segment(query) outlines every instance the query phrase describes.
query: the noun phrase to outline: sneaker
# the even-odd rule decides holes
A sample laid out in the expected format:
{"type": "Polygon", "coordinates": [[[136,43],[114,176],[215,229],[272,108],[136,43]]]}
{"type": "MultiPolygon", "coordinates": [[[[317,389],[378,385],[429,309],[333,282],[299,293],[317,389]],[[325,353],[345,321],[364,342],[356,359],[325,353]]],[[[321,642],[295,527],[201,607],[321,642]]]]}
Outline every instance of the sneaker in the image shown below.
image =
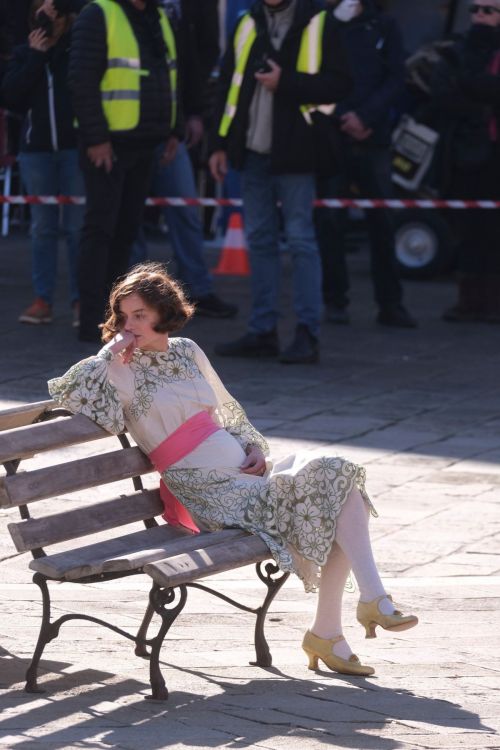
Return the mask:
{"type": "Polygon", "coordinates": [[[319,350],[318,339],[313,335],[305,324],[299,324],[297,326],[294,338],[292,342],[284,351],[280,357],[280,362],[286,364],[311,364],[319,362],[319,350]]]}
{"type": "Polygon", "coordinates": [[[276,357],[279,353],[279,347],[278,338],[276,330],[260,334],[249,332],[232,342],[216,345],[214,350],[217,355],[222,356],[226,356],[255,358],[276,357]]]}
{"type": "Polygon", "coordinates": [[[196,314],[205,317],[222,319],[235,317],[238,312],[238,306],[225,302],[212,293],[197,298],[193,298],[192,301],[196,307],[196,314]]]}
{"type": "Polygon", "coordinates": [[[382,325],[390,327],[407,328],[416,328],[418,324],[416,321],[402,305],[388,308],[384,308],[379,311],[377,318],[377,322],[382,325]]]}
{"type": "Polygon", "coordinates": [[[72,305],[72,327],[75,328],[79,328],[80,324],[80,305],[79,301],[75,301],[72,305]]]}
{"type": "Polygon", "coordinates": [[[18,318],[19,322],[38,325],[39,324],[52,323],[52,310],[50,305],[44,300],[40,298],[36,298],[32,304],[27,308],[23,312],[18,318]]]}
{"type": "Polygon", "coordinates": [[[348,312],[346,308],[337,307],[336,305],[327,304],[325,308],[325,320],[326,322],[338,325],[348,325],[350,322],[350,317],[348,312]]]}

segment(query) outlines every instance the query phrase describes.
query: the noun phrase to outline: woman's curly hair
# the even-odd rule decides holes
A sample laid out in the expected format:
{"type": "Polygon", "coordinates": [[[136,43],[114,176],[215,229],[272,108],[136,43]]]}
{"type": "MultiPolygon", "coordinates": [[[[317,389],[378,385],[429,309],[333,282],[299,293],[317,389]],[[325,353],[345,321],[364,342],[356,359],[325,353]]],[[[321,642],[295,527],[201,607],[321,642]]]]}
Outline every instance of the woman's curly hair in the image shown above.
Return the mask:
{"type": "Polygon", "coordinates": [[[195,312],[195,307],[187,299],[179,283],[174,280],[160,263],[147,262],[135,266],[123,277],[117,280],[111,290],[105,322],[101,325],[103,342],[108,342],[119,332],[123,329],[124,319],[120,307],[121,300],[132,294],[138,294],[147,305],[155,310],[159,316],[159,322],[154,326],[154,330],[159,333],[173,333],[179,331],[188,322],[195,312]]]}

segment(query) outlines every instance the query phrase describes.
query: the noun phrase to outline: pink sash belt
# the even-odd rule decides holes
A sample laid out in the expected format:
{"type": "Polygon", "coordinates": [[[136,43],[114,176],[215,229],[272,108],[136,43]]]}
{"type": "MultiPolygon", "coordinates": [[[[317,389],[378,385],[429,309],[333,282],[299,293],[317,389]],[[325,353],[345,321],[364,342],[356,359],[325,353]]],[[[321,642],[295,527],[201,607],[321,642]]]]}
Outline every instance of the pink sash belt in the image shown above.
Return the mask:
{"type": "MultiPolygon", "coordinates": [[[[185,422],[148,455],[155,468],[160,474],[189,454],[213,433],[221,429],[207,412],[202,411],[196,414],[185,422]]],[[[160,485],[160,494],[165,510],[163,517],[170,525],[177,526],[182,525],[198,534],[199,530],[188,511],[168,488],[162,478],[160,485]]]]}

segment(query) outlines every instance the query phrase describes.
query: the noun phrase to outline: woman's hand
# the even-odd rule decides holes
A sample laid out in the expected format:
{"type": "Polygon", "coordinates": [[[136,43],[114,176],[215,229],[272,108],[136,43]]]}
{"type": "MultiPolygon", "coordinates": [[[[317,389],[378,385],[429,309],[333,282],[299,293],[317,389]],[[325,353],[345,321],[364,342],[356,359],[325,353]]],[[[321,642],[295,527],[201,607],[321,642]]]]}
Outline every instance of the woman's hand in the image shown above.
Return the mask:
{"type": "Polygon", "coordinates": [[[240,468],[242,473],[259,476],[263,476],[266,470],[266,464],[265,457],[261,449],[256,446],[251,446],[248,450],[247,456],[240,468]]]}
{"type": "Polygon", "coordinates": [[[121,353],[124,363],[128,363],[132,357],[133,352],[136,347],[136,339],[134,335],[128,331],[124,331],[115,335],[115,336],[104,348],[110,351],[114,354],[118,354],[121,353]]]}

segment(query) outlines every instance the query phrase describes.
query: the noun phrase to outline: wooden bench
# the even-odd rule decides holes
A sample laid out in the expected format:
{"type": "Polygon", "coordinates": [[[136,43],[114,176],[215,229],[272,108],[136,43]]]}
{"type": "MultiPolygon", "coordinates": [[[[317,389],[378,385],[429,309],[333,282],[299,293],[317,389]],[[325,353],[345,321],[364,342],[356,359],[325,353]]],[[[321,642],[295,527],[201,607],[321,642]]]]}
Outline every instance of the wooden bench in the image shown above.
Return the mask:
{"type": "Polygon", "coordinates": [[[279,573],[263,540],[238,528],[195,534],[155,520],[163,511],[158,489],[144,489],[142,477],[154,471],[147,457],[122,434],[115,439],[85,416],[68,414],[50,400],[21,406],[0,412],[0,462],[6,471],[0,478],[0,508],[19,508],[21,519],[7,525],[18,553],[31,552],[30,568],[34,571],[33,582],[40,588],[43,606],[40,633],[26,677],[26,691],[37,692],[38,666],[46,644],[58,637],[62,624],[74,619],[87,620],[104,626],[134,642],[136,655],[150,658],[151,698],[166,699],[168,694],[159,666],[159,657],[164,638],[185,605],[189,587],[204,590],[235,606],[256,616],[254,638],[257,665],[271,665],[271,655],[264,634],[264,624],[268,607],[288,576],[279,573]],[[49,581],[69,581],[81,584],[104,581],[144,573],[153,579],[142,625],[135,636],[106,621],[84,613],[65,613],[52,621],[49,581]],[[242,566],[256,563],[257,573],[268,589],[262,605],[254,610],[198,581],[206,576],[242,566]],[[161,617],[157,634],[148,638],[148,629],[155,612],[161,617]],[[131,479],[134,484],[119,494],[110,483],[131,479]],[[32,514],[32,506],[36,502],[37,515],[32,514]],[[57,450],[56,457],[45,454],[57,450]],[[44,548],[55,545],[48,554],[44,548]]]}

